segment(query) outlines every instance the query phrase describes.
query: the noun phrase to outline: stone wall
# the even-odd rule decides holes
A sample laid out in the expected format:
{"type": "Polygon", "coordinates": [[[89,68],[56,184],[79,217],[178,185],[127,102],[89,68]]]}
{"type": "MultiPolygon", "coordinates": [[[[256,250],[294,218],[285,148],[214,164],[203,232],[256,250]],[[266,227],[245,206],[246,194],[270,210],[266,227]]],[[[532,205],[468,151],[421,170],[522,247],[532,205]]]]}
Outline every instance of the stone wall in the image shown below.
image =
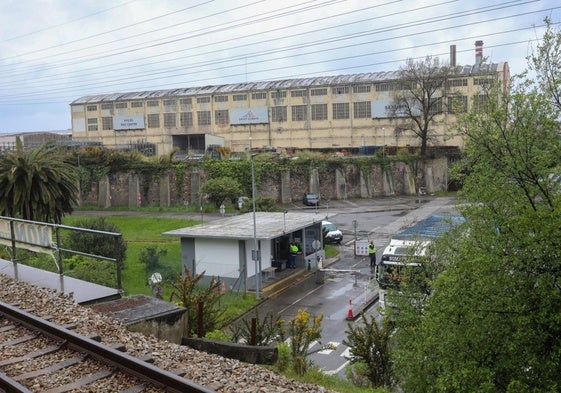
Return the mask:
{"type": "MultiPolygon", "coordinates": [[[[447,190],[448,174],[448,162],[446,158],[438,158],[410,163],[400,162],[387,163],[384,167],[379,164],[364,168],[350,162],[344,165],[306,170],[300,167],[287,172],[262,176],[261,183],[256,186],[258,196],[274,198],[278,202],[287,203],[300,201],[304,192],[318,192],[323,200],[332,200],[352,198],[369,198],[396,195],[414,195],[421,189],[429,193],[447,190]]],[[[152,206],[184,206],[186,201],[190,205],[199,203],[197,192],[208,176],[201,168],[190,168],[183,171],[171,169],[161,176],[153,176],[147,177],[132,171],[115,173],[104,177],[96,184],[92,184],[82,189],[80,199],[83,204],[93,204],[101,207],[122,206],[136,207],[140,204],[152,206]]]]}

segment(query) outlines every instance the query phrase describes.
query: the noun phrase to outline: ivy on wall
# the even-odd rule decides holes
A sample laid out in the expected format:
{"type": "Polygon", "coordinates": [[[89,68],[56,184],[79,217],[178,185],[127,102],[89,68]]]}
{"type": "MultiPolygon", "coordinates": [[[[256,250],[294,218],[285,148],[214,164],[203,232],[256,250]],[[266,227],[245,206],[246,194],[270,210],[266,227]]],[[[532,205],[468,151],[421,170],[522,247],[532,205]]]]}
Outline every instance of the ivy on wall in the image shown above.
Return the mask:
{"type": "MultiPolygon", "coordinates": [[[[218,160],[208,157],[198,160],[175,162],[168,157],[159,158],[155,157],[148,159],[140,154],[116,152],[96,151],[73,153],[76,163],[80,165],[80,179],[83,185],[98,183],[104,175],[130,171],[136,173],[141,179],[143,198],[146,198],[154,184],[163,175],[175,172],[175,199],[180,201],[184,198],[186,175],[199,171],[204,174],[203,179],[226,177],[234,179],[241,185],[245,195],[251,195],[251,158],[248,154],[238,159],[228,159],[218,160]]],[[[295,156],[280,156],[273,153],[260,153],[253,156],[255,183],[258,188],[263,184],[280,184],[283,174],[287,172],[291,174],[291,187],[302,187],[302,181],[309,179],[313,171],[317,170],[321,179],[330,179],[337,170],[347,173],[360,173],[370,187],[372,173],[374,166],[381,166],[382,173],[390,172],[393,162],[406,162],[414,174],[418,174],[420,165],[419,156],[407,155],[383,157],[379,154],[372,156],[334,157],[327,154],[305,152],[295,156]]]]}

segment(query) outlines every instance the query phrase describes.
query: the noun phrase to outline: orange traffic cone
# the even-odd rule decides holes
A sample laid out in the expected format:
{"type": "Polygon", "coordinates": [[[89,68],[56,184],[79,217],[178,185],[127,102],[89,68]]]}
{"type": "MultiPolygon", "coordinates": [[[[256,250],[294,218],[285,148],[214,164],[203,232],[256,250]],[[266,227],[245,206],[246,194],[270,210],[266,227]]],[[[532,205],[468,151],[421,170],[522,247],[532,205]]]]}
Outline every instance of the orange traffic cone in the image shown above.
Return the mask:
{"type": "Polygon", "coordinates": [[[354,318],[352,307],[352,299],[350,299],[349,302],[349,307],[348,314],[346,319],[349,320],[353,320],[354,318]]]}

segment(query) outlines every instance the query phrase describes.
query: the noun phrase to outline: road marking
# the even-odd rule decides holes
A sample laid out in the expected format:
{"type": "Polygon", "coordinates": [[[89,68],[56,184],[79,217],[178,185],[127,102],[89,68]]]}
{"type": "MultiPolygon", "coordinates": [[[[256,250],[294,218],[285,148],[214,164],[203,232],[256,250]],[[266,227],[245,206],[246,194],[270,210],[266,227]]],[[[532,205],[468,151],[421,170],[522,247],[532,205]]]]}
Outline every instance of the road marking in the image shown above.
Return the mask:
{"type": "Polygon", "coordinates": [[[325,374],[329,375],[333,375],[337,374],[347,366],[350,362],[351,361],[346,361],[346,362],[341,365],[341,366],[334,370],[331,370],[325,371],[325,374]]]}
{"type": "Polygon", "coordinates": [[[278,314],[281,314],[285,312],[285,311],[304,299],[308,296],[315,292],[323,287],[323,285],[321,285],[316,288],[310,291],[300,298],[296,300],[292,303],[283,309],[279,311],[278,310],[278,314]]]}

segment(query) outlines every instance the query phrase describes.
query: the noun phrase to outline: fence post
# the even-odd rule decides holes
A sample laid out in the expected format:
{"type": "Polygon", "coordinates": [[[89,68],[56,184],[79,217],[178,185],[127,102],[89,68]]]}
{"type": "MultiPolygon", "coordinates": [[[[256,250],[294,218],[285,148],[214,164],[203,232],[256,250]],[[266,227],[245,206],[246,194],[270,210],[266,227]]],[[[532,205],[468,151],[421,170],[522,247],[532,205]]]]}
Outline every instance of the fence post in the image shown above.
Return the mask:
{"type": "Polygon", "coordinates": [[[11,241],[12,245],[12,261],[14,265],[17,264],[17,256],[15,235],[14,222],[13,220],[10,220],[11,241]]]}
{"type": "Polygon", "coordinates": [[[59,226],[57,225],[55,228],[55,230],[57,246],[58,253],[57,258],[58,263],[57,264],[59,275],[63,276],[63,261],[62,257],[61,246],[59,226]]]}
{"type": "Polygon", "coordinates": [[[114,237],[114,253],[116,261],[116,270],[117,280],[117,289],[122,290],[122,271],[121,273],[122,265],[121,257],[119,254],[119,239],[123,236],[120,234],[114,237]]]}

